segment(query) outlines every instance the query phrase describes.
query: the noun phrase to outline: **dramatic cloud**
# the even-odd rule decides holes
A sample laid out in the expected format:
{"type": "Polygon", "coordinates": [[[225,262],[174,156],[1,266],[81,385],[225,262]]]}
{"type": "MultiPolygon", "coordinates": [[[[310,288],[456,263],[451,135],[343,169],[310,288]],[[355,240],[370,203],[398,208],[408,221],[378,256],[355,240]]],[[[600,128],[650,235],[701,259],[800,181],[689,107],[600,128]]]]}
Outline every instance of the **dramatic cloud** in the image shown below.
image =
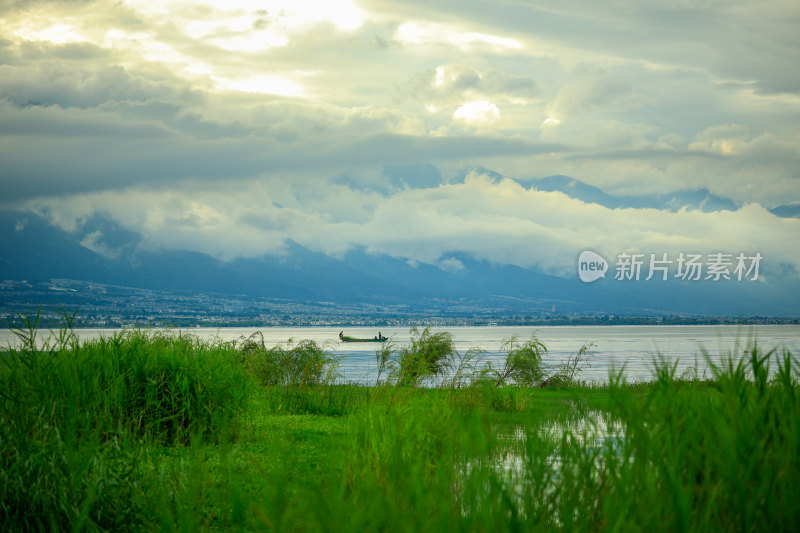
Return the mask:
{"type": "MultiPolygon", "coordinates": [[[[290,185],[280,179],[230,184],[226,189],[199,187],[190,195],[141,188],[33,202],[32,208],[66,230],[74,231],[98,214],[114,219],[144,236],[144,246],[152,248],[190,248],[225,259],[281,253],[286,238],[330,255],[340,255],[355,247],[366,246],[368,251],[388,254],[457,270],[458,266],[446,254],[457,252],[500,263],[539,268],[557,274],[572,274],[576,252],[589,247],[613,257],[620,252],[667,253],[716,251],[762,253],[773,268],[782,263],[800,270],[800,219],[781,219],[757,204],[747,204],[734,211],[703,212],[699,210],[613,209],[577,200],[561,192],[545,192],[525,187],[514,180],[470,172],[461,183],[441,184],[435,187],[395,189],[388,195],[332,184],[324,188],[290,185]]],[[[91,235],[89,245],[97,241],[98,235],[91,235]]]]}
{"type": "MultiPolygon", "coordinates": [[[[625,249],[765,250],[782,262],[799,267],[797,219],[779,219],[766,209],[800,201],[800,6],[792,1],[630,2],[599,3],[587,0],[493,3],[368,0],[231,2],[192,0],[169,2],[89,0],[64,2],[0,2],[0,208],[33,208],[63,227],[77,227],[99,214],[144,237],[143,246],[199,250],[227,259],[279,251],[287,238],[332,255],[359,246],[457,270],[464,265],[446,254],[454,252],[558,272],[573,261],[578,248],[590,245],[609,254],[625,249]],[[609,209],[531,187],[540,177],[565,174],[616,195],[644,195],[705,188],[744,207],[724,212],[609,209]]],[[[83,244],[110,256],[101,235],[91,230],[83,244]]]]}

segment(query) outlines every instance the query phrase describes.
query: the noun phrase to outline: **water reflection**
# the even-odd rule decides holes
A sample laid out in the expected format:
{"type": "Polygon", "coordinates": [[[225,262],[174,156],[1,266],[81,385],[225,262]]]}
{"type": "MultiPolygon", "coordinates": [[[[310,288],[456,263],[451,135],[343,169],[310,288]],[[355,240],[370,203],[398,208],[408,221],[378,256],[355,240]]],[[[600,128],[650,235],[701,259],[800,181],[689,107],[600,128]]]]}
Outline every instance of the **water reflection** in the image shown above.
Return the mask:
{"type": "Polygon", "coordinates": [[[624,427],[621,421],[612,419],[608,414],[597,410],[591,410],[566,420],[556,420],[543,423],[538,426],[525,426],[519,425],[498,432],[498,440],[502,443],[509,445],[509,449],[502,451],[499,457],[500,469],[518,475],[522,474],[524,450],[534,448],[552,448],[547,461],[556,472],[561,466],[561,460],[558,450],[560,445],[567,442],[572,446],[578,446],[589,452],[607,449],[617,449],[624,437],[624,427]],[[535,443],[527,442],[534,436],[535,443]]]}
{"type": "MultiPolygon", "coordinates": [[[[566,418],[542,421],[528,425],[501,426],[496,433],[497,445],[491,456],[482,458],[467,458],[460,470],[459,494],[464,494],[471,482],[480,482],[485,495],[501,488],[519,513],[524,516],[526,509],[539,505],[556,496],[559,480],[566,475],[580,475],[578,471],[586,471],[580,463],[591,462],[595,468],[589,470],[596,475],[602,472],[603,463],[609,454],[620,455],[625,436],[624,426],[621,421],[610,418],[608,414],[597,410],[584,410],[576,405],[574,411],[566,418]],[[490,483],[488,479],[496,479],[496,484],[490,483]]],[[[466,498],[462,500],[462,512],[466,514],[470,511],[466,498]]]]}

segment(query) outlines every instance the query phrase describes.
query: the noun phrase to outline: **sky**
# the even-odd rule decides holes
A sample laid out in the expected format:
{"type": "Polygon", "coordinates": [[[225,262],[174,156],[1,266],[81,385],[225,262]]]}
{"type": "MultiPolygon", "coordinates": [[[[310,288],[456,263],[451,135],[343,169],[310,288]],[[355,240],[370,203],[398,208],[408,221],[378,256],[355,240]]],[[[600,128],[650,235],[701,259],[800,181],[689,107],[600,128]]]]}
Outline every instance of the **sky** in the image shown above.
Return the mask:
{"type": "MultiPolygon", "coordinates": [[[[282,252],[287,239],[336,257],[356,247],[453,269],[461,268],[452,252],[567,275],[581,250],[590,248],[612,256],[621,252],[760,252],[766,263],[796,277],[800,271],[800,218],[777,218],[767,209],[800,202],[800,2],[788,1],[565,0],[478,2],[354,0],[230,1],[20,1],[0,0],[0,208],[30,210],[71,232],[99,215],[143,236],[143,247],[200,251],[225,260],[282,252]],[[702,187],[741,206],[735,211],[611,209],[556,192],[537,191],[536,180],[562,174],[616,195],[652,195],[702,187]]],[[[103,253],[100,236],[92,234],[83,244],[103,253]]]]}

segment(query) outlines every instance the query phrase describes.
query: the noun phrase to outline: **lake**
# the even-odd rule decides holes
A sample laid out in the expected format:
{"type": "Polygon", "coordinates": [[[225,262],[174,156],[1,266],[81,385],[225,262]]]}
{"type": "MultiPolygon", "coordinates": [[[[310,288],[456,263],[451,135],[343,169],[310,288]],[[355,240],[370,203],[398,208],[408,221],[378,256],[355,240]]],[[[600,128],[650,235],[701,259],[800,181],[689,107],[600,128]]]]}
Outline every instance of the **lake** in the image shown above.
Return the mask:
{"type": "MultiPolygon", "coordinates": [[[[627,381],[646,381],[651,379],[653,358],[659,354],[669,361],[678,361],[678,374],[690,367],[696,367],[700,378],[706,372],[710,376],[702,349],[714,362],[731,353],[741,356],[749,342],[754,338],[762,348],[787,348],[796,354],[800,353],[800,325],[721,326],[717,325],[665,326],[620,326],[487,327],[460,327],[436,328],[432,331],[449,331],[453,336],[457,349],[462,354],[473,347],[483,351],[478,360],[502,365],[504,354],[501,350],[502,341],[516,334],[522,340],[528,340],[534,331],[549,350],[543,363],[553,365],[563,362],[585,343],[594,343],[589,367],[585,368],[580,378],[587,381],[607,382],[609,369],[625,367],[627,381]]],[[[375,351],[381,345],[374,343],[340,343],[337,336],[341,328],[321,327],[308,327],[274,328],[187,328],[182,331],[208,339],[235,340],[258,331],[262,333],[267,346],[294,340],[310,339],[315,341],[341,358],[340,372],[345,380],[365,384],[374,384],[376,376],[375,351]]],[[[380,332],[398,345],[409,344],[409,328],[345,328],[344,334],[358,337],[373,337],[380,332]]],[[[118,329],[78,329],[80,340],[112,335],[118,329]]],[[[13,346],[17,340],[10,330],[0,330],[0,347],[13,346]]]]}

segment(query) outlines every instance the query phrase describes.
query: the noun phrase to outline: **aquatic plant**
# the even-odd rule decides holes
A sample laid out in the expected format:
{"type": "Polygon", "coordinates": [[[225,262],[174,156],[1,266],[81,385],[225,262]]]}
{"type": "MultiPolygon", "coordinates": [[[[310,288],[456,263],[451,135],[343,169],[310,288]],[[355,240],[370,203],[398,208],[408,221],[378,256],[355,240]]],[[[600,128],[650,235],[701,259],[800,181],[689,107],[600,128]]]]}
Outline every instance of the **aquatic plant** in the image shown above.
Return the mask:
{"type": "Polygon", "coordinates": [[[503,369],[494,373],[495,382],[497,386],[506,384],[509,380],[519,386],[534,386],[540,383],[544,375],[544,370],[542,366],[542,356],[548,352],[546,346],[533,333],[528,341],[520,342],[516,335],[503,341],[502,348],[506,353],[503,369]]]}
{"type": "Polygon", "coordinates": [[[594,343],[584,343],[575,354],[570,355],[566,361],[557,365],[550,374],[545,377],[539,384],[540,387],[564,386],[574,384],[584,367],[588,365],[594,343]]]}
{"type": "Polygon", "coordinates": [[[339,361],[337,357],[325,350],[312,340],[302,340],[295,344],[291,339],[284,345],[277,345],[269,348],[265,346],[262,333],[257,331],[248,337],[240,339],[238,346],[242,363],[247,371],[265,385],[280,385],[309,386],[334,383],[339,377],[338,371],[339,361]]]}
{"type": "Polygon", "coordinates": [[[446,377],[451,368],[456,351],[452,335],[448,332],[442,332],[432,333],[429,327],[422,329],[413,326],[410,331],[411,337],[411,345],[402,347],[397,351],[396,362],[391,368],[390,375],[395,382],[402,386],[416,386],[427,380],[440,379],[446,377]]]}

